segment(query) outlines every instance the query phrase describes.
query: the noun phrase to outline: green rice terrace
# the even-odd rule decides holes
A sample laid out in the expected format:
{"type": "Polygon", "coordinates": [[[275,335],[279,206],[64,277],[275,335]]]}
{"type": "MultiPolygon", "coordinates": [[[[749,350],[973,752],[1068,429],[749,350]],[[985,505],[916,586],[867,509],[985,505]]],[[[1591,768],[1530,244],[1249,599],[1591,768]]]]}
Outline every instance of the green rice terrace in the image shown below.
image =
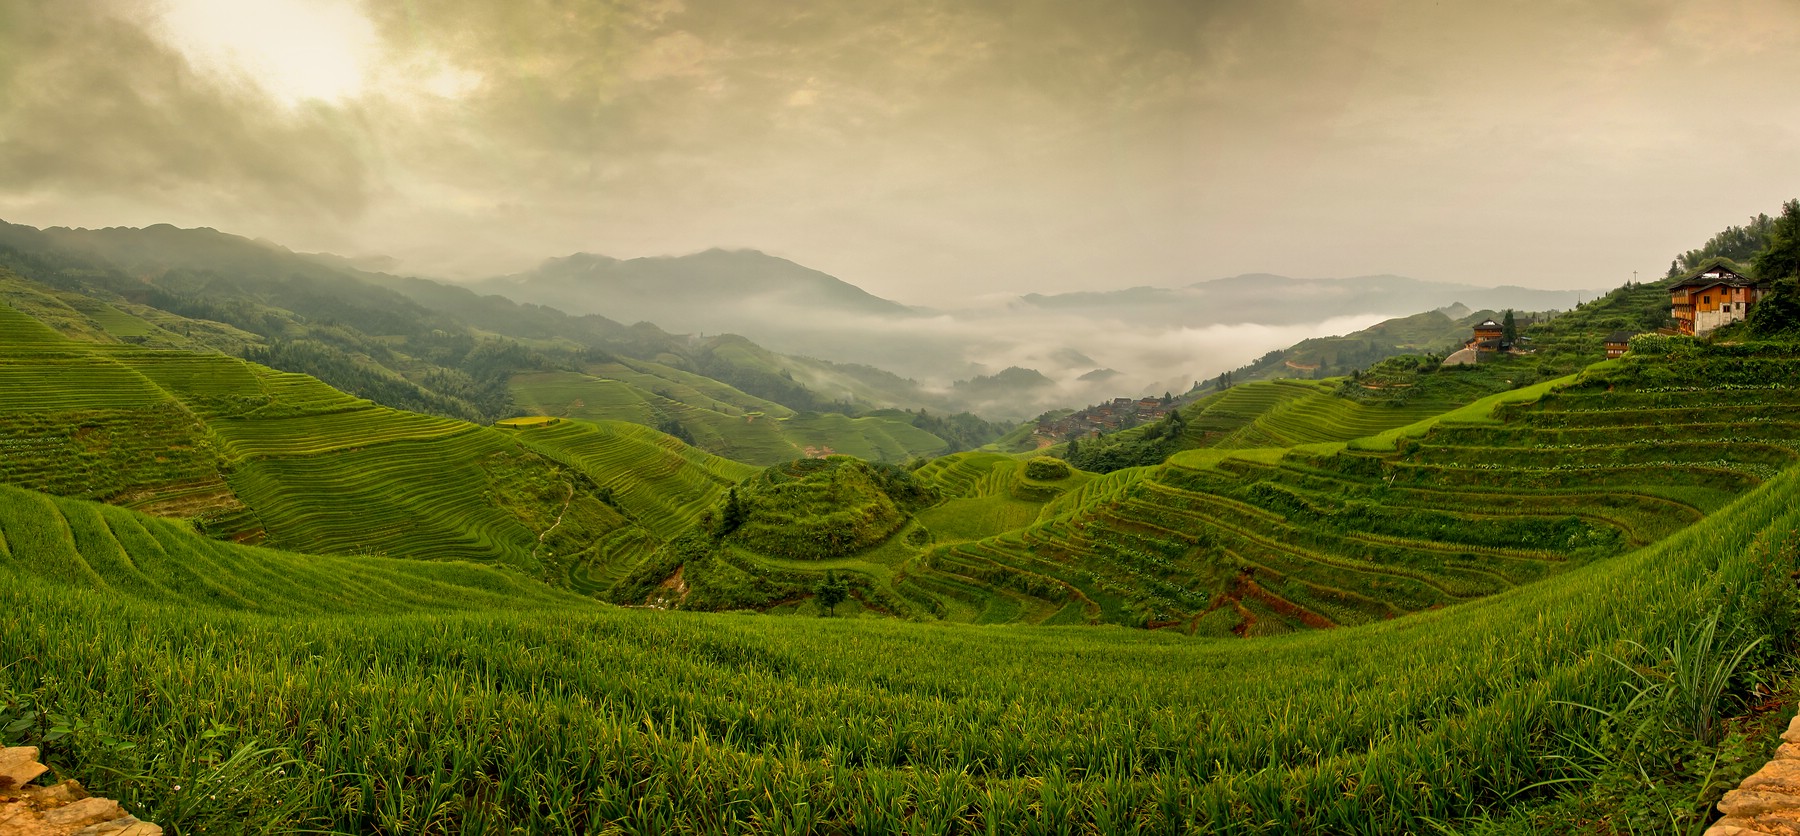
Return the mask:
{"type": "MultiPolygon", "coordinates": [[[[1745,360],[1635,359],[1603,364],[1577,376],[1472,402],[1422,397],[1400,404],[1345,399],[1332,382],[1259,382],[1231,388],[1188,406],[1169,438],[1183,448],[1159,464],[1094,475],[1049,459],[974,452],[943,456],[911,469],[836,456],[758,467],[705,453],[640,424],[579,419],[517,419],[490,428],[379,407],[299,376],[216,355],[70,340],[8,306],[0,369],[9,396],[0,409],[5,479],[20,487],[190,519],[211,536],[315,553],[468,560],[514,567],[553,584],[611,602],[681,608],[809,611],[813,588],[829,572],[850,585],[847,613],[976,623],[1119,624],[1214,636],[1252,636],[1363,624],[1494,594],[1657,542],[1719,509],[1794,463],[1794,389],[1736,390],[1739,380],[1785,380],[1788,360],[1764,358],[1748,373],[1745,360]],[[1670,377],[1703,382],[1677,390],[1650,384],[1670,377]]],[[[565,375],[563,382],[589,394],[609,381],[565,375]]]]}
{"type": "Polygon", "coordinates": [[[594,421],[622,421],[667,429],[707,452],[747,463],[766,466],[806,456],[848,455],[872,461],[898,461],[945,452],[946,441],[912,425],[903,413],[892,411],[853,417],[832,413],[800,413],[779,404],[756,398],[703,377],[646,361],[619,360],[589,365],[586,372],[545,372],[514,375],[509,386],[515,403],[538,414],[594,421]]]}
{"type": "MultiPolygon", "coordinates": [[[[1800,358],[1781,346],[1675,346],[1485,397],[1345,398],[1341,381],[1246,383],[1192,403],[1172,427],[1166,461],[1096,474],[1049,454],[958,453],[901,465],[876,461],[904,445],[869,456],[791,454],[807,417],[720,397],[715,415],[783,427],[762,451],[735,460],[588,409],[676,408],[716,389],[645,400],[625,374],[537,376],[516,383],[524,412],[560,419],[484,426],[386,409],[300,376],[217,355],[71,336],[10,305],[0,311],[0,611],[0,729],[175,832],[504,833],[1503,833],[1658,832],[1699,823],[1722,787],[1760,765],[1771,708],[1673,730],[1639,722],[1646,692],[1674,703],[1683,660],[1714,646],[1710,623],[1771,671],[1800,632],[1792,575],[1800,566],[1800,358]],[[1633,758],[1664,757],[1654,786],[1616,780],[1633,758]]],[[[1767,696],[1792,686],[1779,676],[1732,686],[1767,696]]]]}

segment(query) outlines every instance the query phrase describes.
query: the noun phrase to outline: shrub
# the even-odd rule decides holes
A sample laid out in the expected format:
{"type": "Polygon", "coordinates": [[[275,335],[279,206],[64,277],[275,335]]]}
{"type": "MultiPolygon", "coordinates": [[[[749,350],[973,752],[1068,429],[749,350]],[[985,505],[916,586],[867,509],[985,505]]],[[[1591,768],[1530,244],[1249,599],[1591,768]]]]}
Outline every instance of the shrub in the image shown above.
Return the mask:
{"type": "Polygon", "coordinates": [[[1025,466],[1025,474],[1028,478],[1041,481],[1055,481],[1068,478],[1071,472],[1067,463],[1060,459],[1052,457],[1038,457],[1028,461],[1025,466]]]}

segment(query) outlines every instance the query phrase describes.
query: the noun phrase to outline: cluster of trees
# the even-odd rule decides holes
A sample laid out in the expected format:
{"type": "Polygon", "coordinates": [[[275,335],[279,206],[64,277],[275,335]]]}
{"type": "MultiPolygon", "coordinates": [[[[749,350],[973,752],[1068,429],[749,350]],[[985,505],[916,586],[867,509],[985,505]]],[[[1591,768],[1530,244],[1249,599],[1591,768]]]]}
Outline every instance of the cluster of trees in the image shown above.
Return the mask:
{"type": "Polygon", "coordinates": [[[691,433],[676,419],[659,411],[656,418],[655,428],[659,431],[678,439],[691,446],[695,445],[695,440],[691,433]]]}
{"type": "Polygon", "coordinates": [[[1667,276],[1673,278],[1692,271],[1710,258],[1723,257],[1739,262],[1749,261],[1768,246],[1776,221],[1766,214],[1758,214],[1743,226],[1731,226],[1711,238],[1700,248],[1677,255],[1672,261],[1667,276]]]}
{"type": "Polygon", "coordinates": [[[1007,425],[988,421],[968,412],[961,412],[949,415],[934,415],[922,408],[915,412],[907,410],[912,425],[947,441],[949,446],[944,453],[950,453],[974,449],[1001,437],[1010,429],[1007,425]]]}
{"type": "Polygon", "coordinates": [[[1766,247],[1754,257],[1754,270],[1759,278],[1772,282],[1770,293],[1752,310],[1749,325],[1754,334],[1765,337],[1800,337],[1800,200],[1790,200],[1785,203],[1780,217],[1769,225],[1766,247]]]}
{"type": "Polygon", "coordinates": [[[1138,433],[1123,433],[1091,439],[1085,442],[1078,438],[1071,440],[1063,458],[1071,465],[1080,469],[1100,473],[1107,473],[1130,467],[1159,464],[1179,449],[1186,430],[1186,419],[1179,410],[1172,410],[1161,420],[1144,428],[1138,433]]]}
{"type": "Polygon", "coordinates": [[[778,373],[737,363],[707,348],[703,348],[692,355],[690,370],[727,384],[747,394],[785,406],[798,412],[834,412],[851,414],[855,411],[853,404],[825,397],[794,380],[790,372],[784,369],[778,373]]]}

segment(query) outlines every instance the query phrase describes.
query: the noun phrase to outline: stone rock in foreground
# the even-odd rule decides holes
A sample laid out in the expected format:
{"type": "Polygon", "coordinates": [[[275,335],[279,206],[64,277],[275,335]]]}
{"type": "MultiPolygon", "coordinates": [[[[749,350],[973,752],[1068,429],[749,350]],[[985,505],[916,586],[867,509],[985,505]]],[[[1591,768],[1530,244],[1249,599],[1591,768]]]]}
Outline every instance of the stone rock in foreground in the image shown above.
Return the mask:
{"type": "Polygon", "coordinates": [[[1768,764],[1742,782],[1737,789],[1727,792],[1717,806],[1725,817],[1713,824],[1702,836],[1800,836],[1800,716],[1795,716],[1782,736],[1783,743],[1768,764]]]}
{"type": "Polygon", "coordinates": [[[115,801],[90,796],[77,781],[69,780],[50,786],[30,786],[30,782],[47,772],[47,768],[37,761],[39,750],[34,747],[0,748],[0,836],[164,836],[161,828],[130,815],[115,801]]]}

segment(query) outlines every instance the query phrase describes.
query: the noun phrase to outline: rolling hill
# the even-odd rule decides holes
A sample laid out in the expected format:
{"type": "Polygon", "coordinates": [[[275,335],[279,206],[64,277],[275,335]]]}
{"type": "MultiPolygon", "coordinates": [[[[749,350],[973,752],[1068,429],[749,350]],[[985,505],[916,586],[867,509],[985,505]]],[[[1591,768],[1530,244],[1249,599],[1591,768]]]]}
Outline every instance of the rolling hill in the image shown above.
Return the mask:
{"type": "Polygon", "coordinates": [[[655,536],[672,521],[687,517],[755,468],[712,457],[653,430],[619,422],[583,425],[582,455],[571,456],[563,443],[569,427],[511,431],[390,409],[339,392],[313,379],[220,355],[68,339],[9,305],[0,305],[0,442],[8,452],[0,470],[9,484],[190,519],[216,536],[318,553],[469,560],[512,567],[559,583],[612,543],[655,536]]]}
{"type": "MultiPolygon", "coordinates": [[[[691,340],[643,323],[628,327],[601,316],[574,316],[426,280],[363,272],[334,259],[304,255],[208,229],[184,230],[162,225],[142,229],[46,230],[0,223],[0,295],[74,339],[160,348],[212,350],[321,379],[334,387],[394,408],[483,423],[517,414],[512,376],[542,372],[576,372],[630,384],[701,410],[722,403],[757,412],[775,403],[788,410],[857,416],[881,410],[930,408],[948,416],[947,401],[896,375],[872,368],[781,355],[736,336],[691,340]]],[[[952,438],[872,447],[858,431],[841,436],[821,425],[800,444],[898,456],[952,447],[952,438]]],[[[1005,431],[978,421],[962,421],[955,446],[975,446],[1005,431]]],[[[754,449],[761,440],[747,437],[738,446],[754,449]]],[[[613,416],[633,421],[640,409],[613,416]]]]}
{"type": "MultiPolygon", "coordinates": [[[[1441,825],[1539,830],[1569,819],[1603,817],[1621,800],[1583,778],[1642,753],[1604,712],[1637,722],[1631,664],[1659,665],[1662,649],[1691,646],[1698,613],[1731,612],[1736,630],[1780,630],[1760,615],[1757,579],[1793,569],[1784,536],[1798,525],[1794,470],[1772,475],[1707,518],[1650,546],[1478,600],[1361,626],[1246,642],[1197,641],[1165,632],[1007,627],[960,630],[897,621],[788,619],[601,608],[519,588],[504,571],[447,563],[318,558],[219,544],[130,512],[0,488],[0,607],[13,616],[0,621],[0,713],[58,769],[82,769],[87,784],[174,826],[360,832],[541,830],[851,830],[864,833],[1161,832],[1173,826],[1221,833],[1422,831],[1441,825]],[[207,593],[207,584],[174,575],[199,564],[244,600],[207,593]]],[[[1587,386],[1539,405],[1502,408],[1491,432],[1536,432],[1590,413],[1616,433],[1667,394],[1640,389],[1603,413],[1605,369],[1587,386]]],[[[933,478],[973,499],[1018,491],[998,470],[960,456],[933,478]]],[[[1739,743],[1709,769],[1728,782],[1761,763],[1760,749],[1739,743]]],[[[1117,493],[1128,478],[1117,474],[1063,491],[1071,500],[1117,493]]],[[[1755,408],[1715,390],[1701,411],[1755,408]]],[[[1244,592],[1236,603],[1251,611],[1280,612],[1244,592]]]]}
{"type": "MultiPolygon", "coordinates": [[[[1800,356],[1789,343],[1641,339],[1625,358],[1597,363],[1598,328],[1650,317],[1661,287],[1628,287],[1531,329],[1537,353],[1458,371],[1394,357],[1349,380],[1252,382],[1205,395],[1167,422],[1119,434],[1155,460],[1097,473],[1050,456],[964,451],[902,466],[839,455],[744,464],[602,412],[628,411],[698,437],[711,420],[778,426],[790,446],[815,418],[663,360],[580,352],[580,368],[538,369],[509,383],[562,415],[493,425],[393,409],[300,375],[207,348],[269,339],[248,329],[8,275],[0,283],[0,624],[0,729],[101,791],[185,832],[1295,833],[1500,832],[1697,829],[1720,791],[1766,759],[1796,684],[1786,661],[1799,634],[1800,356]],[[839,587],[849,598],[828,612],[818,594],[839,587]]],[[[828,429],[878,447],[924,416],[874,413],[828,429]]]]}
{"type": "MultiPolygon", "coordinates": [[[[70,339],[8,305],[0,363],[10,397],[2,409],[6,480],[19,486],[188,518],[219,537],[317,553],[471,560],[510,567],[605,600],[641,602],[672,577],[701,588],[729,574],[759,591],[693,599],[766,610],[806,599],[821,572],[840,572],[878,613],[981,622],[1123,623],[1242,635],[1364,622],[1488,595],[1664,538],[1783,469],[1794,459],[1778,420],[1731,432],[1733,394],[1695,391],[1681,423],[1693,440],[1649,449],[1633,440],[1663,418],[1629,393],[1655,360],[1623,360],[1617,370],[1555,381],[1559,393],[1489,419],[1493,407],[1552,384],[1477,399],[1483,388],[1444,389],[1474,379],[1441,371],[1398,399],[1355,400],[1333,383],[1278,381],[1240,385],[1190,404],[1178,434],[1163,438],[1152,466],[1045,481],[1015,459],[978,453],[939,458],[918,473],[940,504],[913,508],[879,542],[803,565],[760,541],[694,551],[730,487],[769,466],[807,454],[902,458],[943,449],[899,415],[856,418],[789,413],[695,377],[677,394],[715,406],[701,411],[616,378],[662,387],[681,375],[644,363],[603,366],[615,380],[568,372],[521,376],[514,385],[546,413],[577,420],[511,431],[393,410],[345,395],[308,378],[217,355],[70,339]],[[1600,385],[1618,390],[1581,403],[1590,423],[1580,433],[1550,432],[1559,400],[1600,385]],[[1391,453],[1371,453],[1360,439],[1426,424],[1435,427],[1391,453]],[[641,424],[648,419],[735,454],[738,461],[709,455],[641,424]],[[858,439],[855,449],[822,449],[825,440],[858,439]]],[[[1783,392],[1763,393],[1764,411],[1790,408],[1783,392]]]]}

